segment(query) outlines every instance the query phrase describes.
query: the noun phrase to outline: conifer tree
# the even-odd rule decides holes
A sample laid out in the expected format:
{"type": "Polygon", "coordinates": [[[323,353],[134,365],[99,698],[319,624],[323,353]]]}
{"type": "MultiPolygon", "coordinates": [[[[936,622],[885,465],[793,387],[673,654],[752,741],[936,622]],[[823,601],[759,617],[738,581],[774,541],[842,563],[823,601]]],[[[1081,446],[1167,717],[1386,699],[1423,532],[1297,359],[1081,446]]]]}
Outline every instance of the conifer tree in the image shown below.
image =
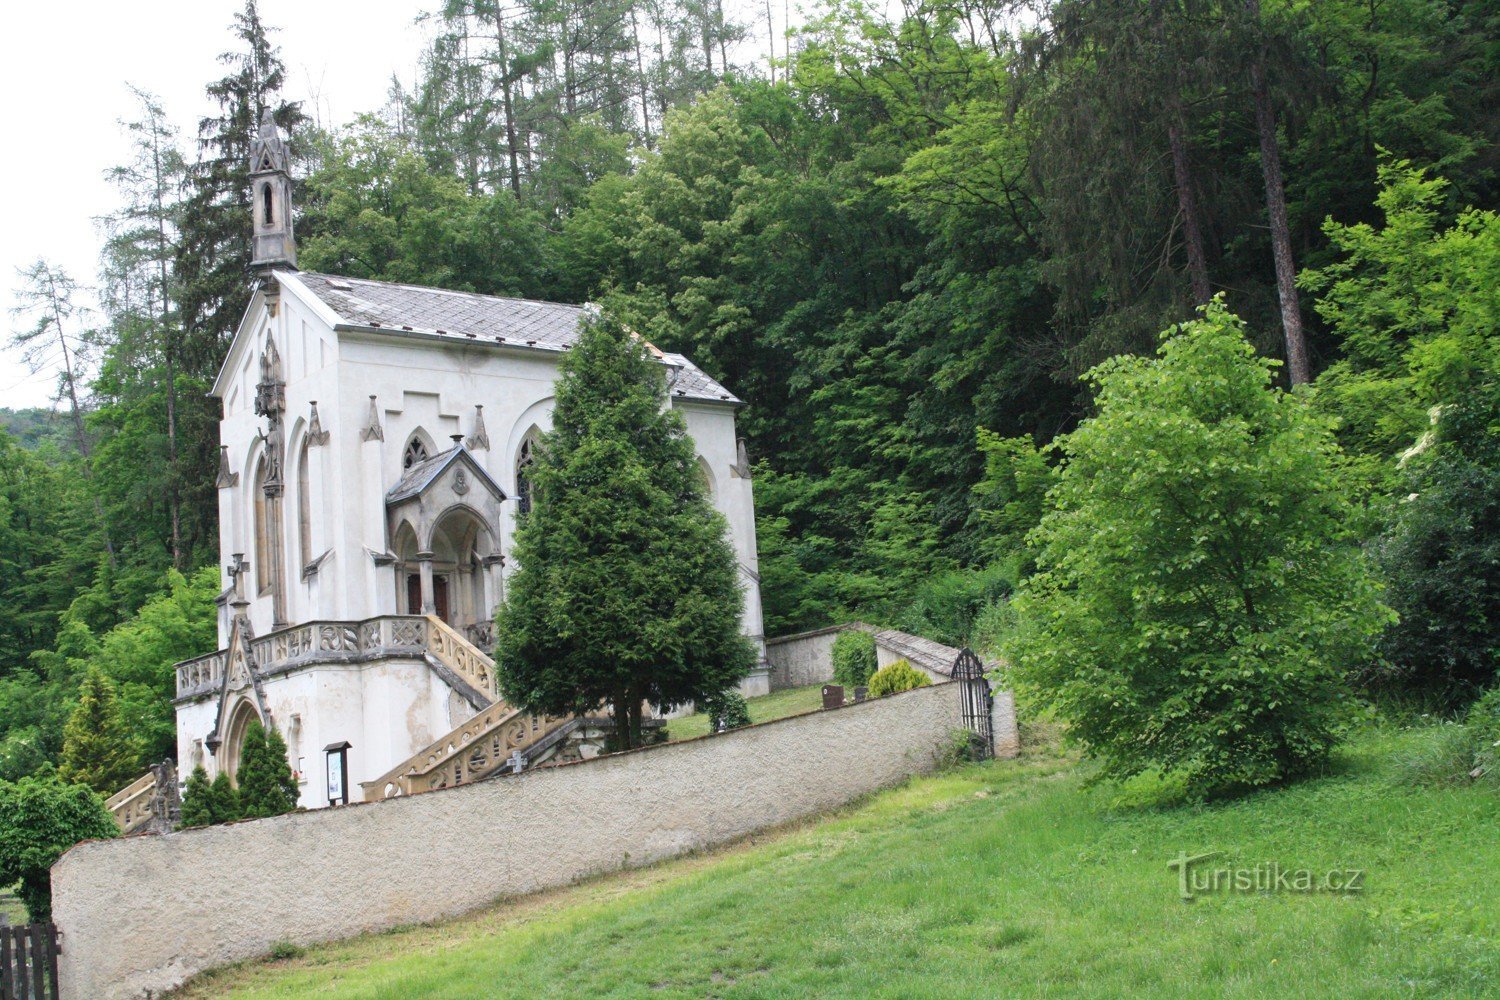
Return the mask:
{"type": "Polygon", "coordinates": [[[595,711],[606,701],[613,707],[618,747],[640,746],[642,702],[669,706],[707,698],[738,681],[753,664],[754,650],[739,630],[741,601],[736,558],[726,536],[726,525],[705,494],[681,416],[664,404],[665,368],[650,355],[644,342],[612,320],[596,317],[586,322],[578,342],[561,363],[552,431],[544,437],[533,472],[533,505],[518,529],[515,552],[518,568],[498,618],[497,666],[505,697],[531,711],[555,714],[595,711]]]}
{"type": "Polygon", "coordinates": [[[139,776],[139,747],[125,726],[114,682],[97,668],[90,668],[80,687],[79,700],[64,729],[64,738],[59,775],[66,781],[83,784],[105,795],[113,794],[139,776]]]}
{"type": "Polygon", "coordinates": [[[211,808],[212,784],[203,765],[197,765],[187,780],[181,805],[179,829],[187,829],[206,826],[214,822],[211,808]]]}
{"type": "Polygon", "coordinates": [[[241,818],[259,818],[280,815],[296,809],[297,785],[287,761],[287,746],[274,726],[269,728],[253,722],[247,729],[238,770],[239,790],[238,812],[241,818]]]}
{"type": "Polygon", "coordinates": [[[229,822],[243,818],[238,790],[234,787],[227,773],[221,771],[214,779],[209,788],[208,809],[209,823],[229,822]]]}

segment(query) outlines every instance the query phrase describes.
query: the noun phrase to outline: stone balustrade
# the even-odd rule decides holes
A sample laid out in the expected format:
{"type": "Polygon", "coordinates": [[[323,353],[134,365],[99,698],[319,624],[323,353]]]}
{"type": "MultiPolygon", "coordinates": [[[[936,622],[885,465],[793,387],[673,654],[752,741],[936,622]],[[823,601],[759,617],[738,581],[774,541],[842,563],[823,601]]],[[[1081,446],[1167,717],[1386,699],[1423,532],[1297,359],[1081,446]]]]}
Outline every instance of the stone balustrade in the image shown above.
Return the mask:
{"type": "MultiPolygon", "coordinates": [[[[421,656],[429,653],[477,689],[492,698],[497,694],[493,662],[467,638],[435,617],[416,615],[387,615],[360,621],[314,621],[278,630],[251,640],[250,647],[258,669],[264,674],[276,674],[305,665],[324,662],[358,662],[393,656],[421,656]]],[[[177,700],[187,700],[216,692],[222,683],[227,661],[227,649],[176,664],[177,700]]]]}
{"type": "Polygon", "coordinates": [[[115,819],[123,834],[128,835],[139,831],[149,824],[153,816],[152,803],[157,784],[155,772],[150,771],[106,800],[106,806],[115,819]]]}
{"type": "Polygon", "coordinates": [[[470,782],[497,772],[517,750],[524,751],[554,730],[572,720],[570,716],[546,717],[525,713],[500,700],[375,780],[362,783],[366,801],[419,793],[470,782]]]}

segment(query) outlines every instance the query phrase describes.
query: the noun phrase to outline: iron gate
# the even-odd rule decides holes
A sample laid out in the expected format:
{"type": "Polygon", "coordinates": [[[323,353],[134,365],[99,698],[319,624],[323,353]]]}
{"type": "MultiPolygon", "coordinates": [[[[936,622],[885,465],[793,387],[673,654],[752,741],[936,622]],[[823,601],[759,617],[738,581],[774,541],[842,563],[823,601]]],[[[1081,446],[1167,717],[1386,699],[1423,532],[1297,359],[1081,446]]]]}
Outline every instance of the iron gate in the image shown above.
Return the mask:
{"type": "Polygon", "coordinates": [[[993,730],[991,712],[992,701],[990,685],[984,674],[984,667],[977,655],[965,646],[954,663],[951,677],[959,685],[962,708],[962,719],[964,727],[971,733],[970,752],[973,759],[982,760],[993,757],[993,730]]]}

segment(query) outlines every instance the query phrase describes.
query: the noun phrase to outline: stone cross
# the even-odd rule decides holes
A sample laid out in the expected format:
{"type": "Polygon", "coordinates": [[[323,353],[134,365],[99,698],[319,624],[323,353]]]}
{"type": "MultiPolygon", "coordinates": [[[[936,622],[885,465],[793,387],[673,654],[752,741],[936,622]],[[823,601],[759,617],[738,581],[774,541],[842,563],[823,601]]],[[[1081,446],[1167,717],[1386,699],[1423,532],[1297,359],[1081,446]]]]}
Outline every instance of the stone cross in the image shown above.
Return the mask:
{"type": "Polygon", "coordinates": [[[508,762],[510,766],[512,773],[519,773],[525,768],[527,761],[525,755],[519,750],[514,750],[508,762]]]}
{"type": "Polygon", "coordinates": [[[240,596],[242,592],[241,577],[249,570],[250,566],[243,558],[243,553],[234,553],[232,557],[233,561],[226,569],[231,581],[231,585],[236,595],[240,596]]]}

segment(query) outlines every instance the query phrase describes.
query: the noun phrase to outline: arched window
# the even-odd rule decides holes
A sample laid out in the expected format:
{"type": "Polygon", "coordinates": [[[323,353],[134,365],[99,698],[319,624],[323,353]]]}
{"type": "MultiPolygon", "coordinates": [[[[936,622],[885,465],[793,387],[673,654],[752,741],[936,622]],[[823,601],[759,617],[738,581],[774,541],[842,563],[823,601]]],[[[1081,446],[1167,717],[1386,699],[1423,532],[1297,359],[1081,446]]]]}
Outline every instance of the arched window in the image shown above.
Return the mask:
{"type": "Polygon", "coordinates": [[[273,196],[271,183],[262,185],[262,203],[263,225],[268,227],[273,224],[273,196]]]}
{"type": "Polygon", "coordinates": [[[309,461],[310,457],[309,440],[304,438],[300,454],[297,488],[300,550],[301,562],[304,569],[312,562],[312,545],[309,461]]]}
{"type": "Polygon", "coordinates": [[[269,507],[265,491],[268,468],[266,457],[262,456],[257,465],[253,483],[254,559],[253,569],[257,584],[257,595],[263,595],[272,591],[273,579],[271,560],[271,535],[269,517],[269,507]]]}
{"type": "Polygon", "coordinates": [[[429,455],[428,449],[420,437],[413,435],[407,444],[403,452],[402,463],[403,470],[408,470],[417,464],[428,459],[429,455]]]}
{"type": "Polygon", "coordinates": [[[521,445],[516,464],[516,490],[519,514],[526,514],[530,512],[532,505],[532,488],[530,470],[535,458],[532,439],[528,438],[521,445]]]}
{"type": "Polygon", "coordinates": [[[715,487],[711,470],[705,459],[700,456],[696,464],[696,472],[705,497],[712,501],[715,496],[715,487]]]}

